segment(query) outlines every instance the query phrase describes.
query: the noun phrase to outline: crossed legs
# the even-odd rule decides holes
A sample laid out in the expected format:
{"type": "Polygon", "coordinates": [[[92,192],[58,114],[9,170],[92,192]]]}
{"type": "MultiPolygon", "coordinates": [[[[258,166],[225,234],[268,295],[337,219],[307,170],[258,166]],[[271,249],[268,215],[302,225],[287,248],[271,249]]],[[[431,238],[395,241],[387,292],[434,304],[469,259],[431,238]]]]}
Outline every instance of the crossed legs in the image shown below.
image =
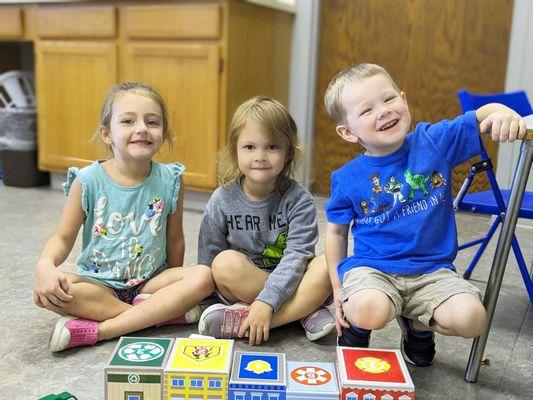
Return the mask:
{"type": "MultiPolygon", "coordinates": [[[[212,266],[213,279],[219,292],[228,300],[232,302],[243,302],[250,304],[254,301],[264,287],[269,275],[266,271],[259,269],[244,254],[231,250],[222,251],[213,261],[212,266]]],[[[331,287],[324,255],[314,258],[308,265],[298,287],[295,292],[279,309],[273,316],[271,327],[278,327],[305,317],[320,307],[331,292],[331,287]]]]}
{"type": "Polygon", "coordinates": [[[110,339],[118,336],[149,327],[183,314],[209,295],[214,289],[211,272],[208,267],[202,266],[182,267],[168,268],[148,281],[139,292],[152,295],[148,298],[134,307],[117,299],[110,289],[102,285],[74,274],[66,274],[73,299],[63,307],[50,307],[49,309],[61,315],[71,315],[98,322],[98,340],[110,339]]]}

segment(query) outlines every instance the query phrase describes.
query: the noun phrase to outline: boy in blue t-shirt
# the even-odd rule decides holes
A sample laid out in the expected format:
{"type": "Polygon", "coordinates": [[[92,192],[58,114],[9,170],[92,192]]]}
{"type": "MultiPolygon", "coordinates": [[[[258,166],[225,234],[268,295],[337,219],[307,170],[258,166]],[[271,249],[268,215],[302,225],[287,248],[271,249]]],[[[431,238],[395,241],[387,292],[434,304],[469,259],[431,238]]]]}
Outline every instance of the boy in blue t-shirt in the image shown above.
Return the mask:
{"type": "Polygon", "coordinates": [[[452,203],[451,184],[452,168],[480,153],[478,133],[490,131],[494,141],[513,141],[525,135],[525,123],[516,112],[500,104],[490,104],[451,120],[444,120],[434,124],[420,122],[410,134],[411,119],[405,95],[382,67],[372,64],[358,64],[341,71],[330,83],[325,95],[325,102],[329,113],[337,125],[335,130],[345,141],[362,144],[366,151],[334,172],[331,179],[331,197],[325,207],[327,217],[326,256],[334,292],[339,346],[368,347],[371,330],[383,328],[390,321],[397,317],[403,332],[401,344],[402,354],[409,363],[420,366],[431,365],[435,354],[434,331],[445,335],[472,338],[482,333],[486,323],[486,312],[480,300],[480,291],[457,275],[453,263],[457,250],[457,234],[452,203]],[[350,224],[354,240],[354,255],[347,257],[348,235],[350,224]]]}

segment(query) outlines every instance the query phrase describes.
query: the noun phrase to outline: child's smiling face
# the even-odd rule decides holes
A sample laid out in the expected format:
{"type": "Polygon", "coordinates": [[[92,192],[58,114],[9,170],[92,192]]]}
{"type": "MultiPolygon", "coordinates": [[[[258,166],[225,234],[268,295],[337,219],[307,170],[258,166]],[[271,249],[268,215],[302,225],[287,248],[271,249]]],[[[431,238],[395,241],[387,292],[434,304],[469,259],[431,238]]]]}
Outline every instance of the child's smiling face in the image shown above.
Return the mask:
{"type": "Polygon", "coordinates": [[[162,111],[160,106],[152,99],[140,93],[126,93],[118,97],[113,105],[113,112],[111,120],[109,132],[106,128],[102,134],[104,141],[112,147],[115,158],[143,160],[150,160],[160,149],[163,143],[162,111]]]}
{"type": "Polygon", "coordinates": [[[392,83],[386,76],[380,74],[351,82],[343,88],[340,99],[346,113],[346,123],[337,126],[337,133],[347,141],[360,143],[366,150],[366,154],[372,156],[386,156],[399,149],[402,145],[411,124],[411,119],[405,94],[396,90],[392,83]]]}

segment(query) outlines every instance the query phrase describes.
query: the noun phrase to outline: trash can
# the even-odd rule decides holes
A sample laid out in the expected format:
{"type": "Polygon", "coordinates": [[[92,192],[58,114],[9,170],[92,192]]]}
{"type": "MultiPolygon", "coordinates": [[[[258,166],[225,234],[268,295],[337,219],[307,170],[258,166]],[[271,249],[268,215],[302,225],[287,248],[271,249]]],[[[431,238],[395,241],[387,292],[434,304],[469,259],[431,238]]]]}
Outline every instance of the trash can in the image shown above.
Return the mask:
{"type": "Polygon", "coordinates": [[[49,183],[49,173],[38,171],[37,166],[36,121],[36,116],[35,109],[15,108],[0,108],[0,163],[5,186],[26,187],[45,185],[49,183]]]}

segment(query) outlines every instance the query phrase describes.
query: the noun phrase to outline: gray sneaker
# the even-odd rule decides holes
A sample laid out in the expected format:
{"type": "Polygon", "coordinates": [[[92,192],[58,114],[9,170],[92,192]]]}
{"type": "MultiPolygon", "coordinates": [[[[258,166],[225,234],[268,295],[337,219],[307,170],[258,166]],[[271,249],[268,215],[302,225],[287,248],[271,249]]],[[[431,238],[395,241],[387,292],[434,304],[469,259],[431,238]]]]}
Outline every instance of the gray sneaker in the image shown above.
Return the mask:
{"type": "Polygon", "coordinates": [[[315,311],[304,318],[300,321],[305,331],[307,337],[310,341],[314,341],[323,337],[330,333],[335,327],[335,318],[332,314],[326,307],[322,306],[315,311]]]}
{"type": "Polygon", "coordinates": [[[198,330],[200,334],[210,336],[217,338],[226,339],[237,338],[240,327],[242,323],[248,316],[248,305],[243,303],[237,303],[232,305],[218,304],[211,305],[204,311],[200,317],[198,325],[198,330]]]}

